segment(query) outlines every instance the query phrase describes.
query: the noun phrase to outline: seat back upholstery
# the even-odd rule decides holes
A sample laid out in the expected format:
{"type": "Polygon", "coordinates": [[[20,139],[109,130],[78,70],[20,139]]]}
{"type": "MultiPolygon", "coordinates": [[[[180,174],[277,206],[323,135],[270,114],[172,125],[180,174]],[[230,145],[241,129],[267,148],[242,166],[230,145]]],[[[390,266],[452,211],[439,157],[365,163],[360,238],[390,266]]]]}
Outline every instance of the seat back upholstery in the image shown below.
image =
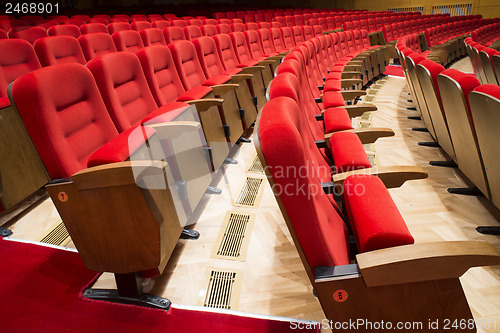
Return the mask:
{"type": "Polygon", "coordinates": [[[131,25],[132,30],[139,31],[146,29],[148,29],[152,27],[150,22],[145,21],[134,21],[136,22],[132,22],[131,25]]]}
{"type": "Polygon", "coordinates": [[[126,30],[113,33],[111,36],[116,47],[118,51],[134,52],[139,49],[144,47],[144,43],[138,31],[132,30],[126,30]]]}
{"type": "Polygon", "coordinates": [[[33,27],[25,27],[11,28],[8,33],[9,38],[12,39],[23,39],[27,41],[32,44],[38,39],[43,37],[47,37],[48,36],[47,32],[44,28],[37,26],[33,27]]]}
{"type": "Polygon", "coordinates": [[[188,40],[192,40],[199,37],[203,36],[200,26],[192,25],[190,25],[183,28],[184,32],[185,35],[188,40]]]}
{"type": "Polygon", "coordinates": [[[315,191],[316,188],[322,189],[320,183],[313,172],[305,172],[301,176],[293,175],[282,171],[310,169],[310,162],[309,151],[302,139],[299,111],[297,104],[291,99],[287,97],[279,97],[270,100],[263,108],[258,125],[257,149],[264,165],[277,200],[281,202],[282,212],[289,223],[289,227],[294,233],[311,269],[315,267],[326,266],[344,265],[349,263],[349,254],[347,249],[346,228],[341,218],[335,210],[324,191],[315,191]],[[305,191],[298,191],[299,188],[305,188],[305,191]],[[283,190],[292,188],[290,192],[283,190]],[[313,191],[315,195],[310,196],[313,191]]]}
{"type": "Polygon", "coordinates": [[[88,23],[81,26],[80,29],[81,34],[100,33],[108,33],[107,26],[101,23],[88,23]]]}
{"type": "Polygon", "coordinates": [[[107,111],[98,89],[90,71],[82,65],[73,63],[48,67],[28,73],[19,78],[12,84],[11,91],[12,98],[34,143],[36,148],[52,179],[67,178],[76,172],[86,168],[89,157],[104,144],[114,138],[118,133],[107,111]]]}
{"type": "Polygon", "coordinates": [[[1,104],[7,104],[7,88],[9,84],[22,75],[40,68],[42,67],[33,48],[28,41],[20,39],[6,39],[4,40],[0,40],[0,54],[3,54],[0,58],[0,100],[3,100],[1,104]]]}
{"type": "Polygon", "coordinates": [[[180,78],[185,89],[188,90],[202,85],[205,80],[207,79],[200,64],[196,50],[192,42],[188,41],[180,41],[168,45],[169,48],[180,78]]]}
{"type": "Polygon", "coordinates": [[[226,70],[232,69],[237,67],[240,63],[234,49],[230,36],[226,34],[219,34],[212,37],[216,44],[217,50],[223,65],[226,70]]]}
{"type": "Polygon", "coordinates": [[[34,48],[42,66],[44,67],[64,63],[76,63],[85,64],[86,60],[79,43],[74,37],[68,36],[53,36],[49,37],[46,37],[36,40],[34,44],[34,48]]]}
{"type": "Polygon", "coordinates": [[[218,54],[217,47],[214,40],[211,37],[205,36],[197,39],[192,42],[196,49],[197,55],[204,72],[207,78],[210,78],[219,74],[225,71],[224,67],[221,61],[220,55],[218,54]]]}
{"type": "Polygon", "coordinates": [[[88,62],[87,66],[94,76],[96,82],[109,113],[119,132],[125,131],[132,127],[139,125],[143,118],[151,112],[157,109],[157,105],[150,91],[139,60],[135,54],[130,52],[115,52],[98,57],[88,62]]]}
{"type": "Polygon", "coordinates": [[[233,45],[235,53],[238,58],[239,62],[242,63],[249,61],[253,59],[252,55],[250,52],[245,36],[242,32],[234,32],[230,34],[229,35],[229,36],[233,45]]]}
{"type": "Polygon", "coordinates": [[[92,34],[81,35],[78,39],[82,50],[87,61],[89,61],[94,58],[108,53],[117,52],[115,45],[110,35],[106,33],[90,33],[92,34]]]}
{"type": "Polygon", "coordinates": [[[81,34],[81,32],[78,26],[69,24],[65,24],[61,25],[57,25],[50,27],[47,31],[49,36],[55,36],[62,35],[71,36],[75,38],[79,37],[81,34]]]}
{"type": "Polygon", "coordinates": [[[128,22],[115,22],[113,23],[109,23],[107,26],[108,32],[109,30],[109,34],[112,34],[116,32],[127,30],[133,30],[128,22]]]}
{"type": "Polygon", "coordinates": [[[207,24],[209,25],[204,25],[200,27],[203,35],[206,36],[212,36],[217,34],[218,32],[216,26],[217,25],[213,25],[207,24]]]}
{"type": "Polygon", "coordinates": [[[140,31],[139,33],[143,41],[144,45],[144,46],[159,45],[165,45],[167,44],[164,37],[163,33],[160,29],[156,28],[148,28],[150,29],[145,29],[140,31]]]}
{"type": "Polygon", "coordinates": [[[149,87],[157,104],[162,105],[173,102],[185,91],[184,87],[177,72],[170,50],[167,46],[159,45],[146,47],[136,52],[136,54],[139,59],[149,87]]]}
{"type": "Polygon", "coordinates": [[[184,31],[181,27],[173,26],[172,27],[168,27],[163,29],[162,31],[164,35],[165,40],[167,44],[170,44],[176,41],[181,40],[185,40],[187,39],[185,35],[184,31]]]}

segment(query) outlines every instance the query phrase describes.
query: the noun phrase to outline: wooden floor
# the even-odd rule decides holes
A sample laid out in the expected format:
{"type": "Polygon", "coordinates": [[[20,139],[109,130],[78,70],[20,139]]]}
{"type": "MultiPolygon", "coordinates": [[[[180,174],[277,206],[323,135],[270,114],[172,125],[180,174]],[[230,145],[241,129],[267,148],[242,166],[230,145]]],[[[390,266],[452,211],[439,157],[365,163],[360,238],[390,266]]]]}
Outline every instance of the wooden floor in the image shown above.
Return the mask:
{"type": "MultiPolygon", "coordinates": [[[[195,226],[202,236],[197,240],[180,240],[174,256],[162,277],[147,281],[146,291],[169,298],[174,304],[201,305],[207,289],[207,272],[212,268],[217,268],[238,271],[242,277],[239,299],[234,299],[233,309],[249,313],[307,319],[321,321],[324,315],[310,285],[267,181],[259,205],[254,208],[237,207],[233,204],[247,175],[257,176],[246,171],[256,155],[253,143],[244,143],[236,155],[237,165],[226,165],[218,186],[224,192],[220,195],[210,195],[204,210],[195,226]],[[215,241],[227,210],[255,214],[255,221],[245,262],[211,258],[215,241]]],[[[417,115],[416,111],[406,110],[412,105],[404,77],[389,77],[373,100],[379,110],[373,114],[373,126],[390,127],[396,132],[396,136],[378,140],[375,145],[380,165],[419,165],[429,173],[429,179],[408,182],[400,188],[389,190],[416,241],[420,243],[447,240],[482,240],[492,243],[500,252],[500,237],[477,234],[475,227],[482,225],[499,225],[500,212],[484,198],[448,194],[446,188],[468,186],[464,176],[456,169],[430,166],[428,162],[432,160],[444,160],[445,156],[440,149],[418,146],[418,141],[431,141],[429,133],[411,131],[411,127],[423,127],[422,121],[408,120],[406,116],[417,115]]],[[[493,328],[495,323],[497,328],[484,329],[479,328],[477,332],[500,332],[500,267],[470,269],[461,280],[474,316],[478,321],[479,326],[489,320],[493,328]]],[[[35,240],[52,225],[59,220],[52,203],[48,200],[13,226],[14,238],[35,240]]],[[[102,274],[95,287],[113,287],[114,282],[111,274],[102,274]]],[[[469,60],[465,59],[452,66],[464,71],[472,72],[469,60]]]]}

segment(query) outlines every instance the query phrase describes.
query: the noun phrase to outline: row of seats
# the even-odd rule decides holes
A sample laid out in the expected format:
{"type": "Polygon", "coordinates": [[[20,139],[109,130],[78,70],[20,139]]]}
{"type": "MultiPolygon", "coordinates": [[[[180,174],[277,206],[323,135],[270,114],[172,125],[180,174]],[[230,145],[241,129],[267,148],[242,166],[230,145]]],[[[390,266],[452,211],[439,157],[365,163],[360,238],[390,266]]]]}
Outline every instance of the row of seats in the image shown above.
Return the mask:
{"type": "Polygon", "coordinates": [[[499,84],[500,62],[500,34],[500,23],[494,23],[474,30],[470,35],[472,36],[465,39],[468,54],[471,60],[474,72],[474,73],[479,81],[484,84],[488,83],[495,84],[499,84]]]}
{"type": "MultiPolygon", "coordinates": [[[[457,166],[471,181],[479,191],[493,202],[496,206],[500,207],[499,189],[497,185],[500,176],[493,166],[495,155],[492,151],[491,135],[495,130],[490,126],[497,121],[492,108],[497,107],[498,85],[487,84],[483,85],[473,74],[467,74],[454,69],[446,69],[441,65],[415,52],[402,52],[402,59],[405,65],[405,72],[411,92],[423,121],[431,136],[446,153],[452,162],[430,162],[435,165],[457,166]]],[[[450,189],[450,193],[477,193],[469,190],[450,189]]],[[[456,57],[462,56],[456,53],[456,57]]]]}
{"type": "MultiPolygon", "coordinates": [[[[361,144],[373,142],[380,137],[395,135],[390,129],[353,130],[350,118],[376,109],[364,109],[366,105],[345,105],[339,93],[332,88],[342,82],[342,75],[338,74],[347,63],[365,63],[368,59],[374,65],[382,57],[386,49],[363,44],[347,46],[347,51],[339,50],[340,55],[328,47],[328,35],[315,37],[295,47],[286,56],[269,88],[269,99],[259,116],[254,141],[261,161],[309,278],[326,316],[329,320],[364,318],[373,306],[381,310],[369,315],[375,320],[428,318],[445,314],[454,318],[472,318],[459,281],[459,274],[446,274],[446,283],[435,284],[444,277],[434,270],[430,261],[425,263],[427,254],[433,258],[450,255],[444,248],[449,244],[413,244],[414,240],[387,189],[400,186],[408,179],[426,178],[425,172],[416,166],[403,168],[409,172],[401,176],[397,167],[373,169],[361,144]],[[417,299],[423,290],[430,290],[435,301],[415,311],[415,303],[407,300],[417,299]],[[413,260],[419,261],[419,268],[429,265],[424,274],[403,273],[414,264],[413,260]],[[457,298],[452,312],[439,305],[450,296],[452,291],[457,298]],[[378,269],[381,274],[375,283],[370,273],[378,269]],[[338,293],[340,298],[348,294],[349,302],[338,303],[338,293]],[[296,172],[283,172],[283,170],[301,170],[300,174],[296,172]],[[394,270],[396,263],[405,269],[394,270]],[[425,248],[430,249],[428,253],[420,252],[425,248]],[[329,54],[338,56],[332,59],[329,54]]],[[[460,249],[471,249],[476,245],[465,242],[457,245],[460,249]]]]}

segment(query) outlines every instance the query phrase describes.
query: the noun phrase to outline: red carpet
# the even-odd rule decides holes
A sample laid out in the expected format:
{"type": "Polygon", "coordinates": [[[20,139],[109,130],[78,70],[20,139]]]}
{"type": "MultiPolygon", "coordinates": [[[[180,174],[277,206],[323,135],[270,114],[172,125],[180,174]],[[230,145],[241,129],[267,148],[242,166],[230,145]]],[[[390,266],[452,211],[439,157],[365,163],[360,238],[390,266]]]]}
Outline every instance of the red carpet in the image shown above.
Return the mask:
{"type": "MultiPolygon", "coordinates": [[[[172,308],[167,313],[163,311],[105,302],[90,301],[81,297],[82,288],[98,275],[86,269],[77,253],[35,245],[4,240],[0,238],[0,314],[3,319],[0,327],[2,332],[162,332],[208,332],[292,332],[289,322],[279,321],[172,308]]],[[[304,332],[319,332],[319,329],[311,329],[304,332]]]]}
{"type": "Polygon", "coordinates": [[[386,65],[386,70],[383,74],[395,76],[404,77],[404,74],[402,69],[401,66],[389,65],[387,67],[386,65]]]}

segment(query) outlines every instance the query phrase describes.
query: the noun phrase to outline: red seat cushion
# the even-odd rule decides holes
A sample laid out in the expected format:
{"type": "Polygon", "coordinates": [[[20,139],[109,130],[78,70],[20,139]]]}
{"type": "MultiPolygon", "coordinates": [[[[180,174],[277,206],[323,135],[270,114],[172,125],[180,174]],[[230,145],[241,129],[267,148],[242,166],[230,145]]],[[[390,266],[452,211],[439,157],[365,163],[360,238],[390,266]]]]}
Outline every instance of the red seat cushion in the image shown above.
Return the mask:
{"type": "Polygon", "coordinates": [[[199,86],[191,89],[187,91],[177,98],[178,103],[179,102],[183,102],[192,100],[201,99],[211,92],[213,92],[211,88],[207,86],[199,86]]]}
{"type": "Polygon", "coordinates": [[[235,75],[241,73],[241,69],[237,68],[231,68],[233,69],[229,69],[221,73],[221,74],[230,75],[235,75]]]}
{"type": "Polygon", "coordinates": [[[350,175],[344,182],[344,192],[343,196],[349,218],[357,244],[359,252],[366,252],[386,248],[404,245],[413,244],[414,240],[407,227],[398,209],[382,181],[378,177],[370,175],[350,175]]]}
{"type": "Polygon", "coordinates": [[[326,133],[330,133],[339,131],[352,129],[352,123],[348,113],[346,109],[338,107],[340,108],[329,108],[325,110],[324,115],[324,125],[326,133]]]}
{"type": "Polygon", "coordinates": [[[336,79],[329,79],[331,80],[327,80],[324,85],[324,91],[340,91],[341,89],[341,81],[336,79]]]}
{"type": "Polygon", "coordinates": [[[337,91],[328,91],[323,94],[323,103],[325,108],[336,107],[341,106],[345,106],[345,103],[343,97],[341,93],[337,91]]]}
{"type": "Polygon", "coordinates": [[[327,81],[332,80],[340,80],[342,77],[342,71],[331,71],[327,76],[325,80],[327,81]]]}
{"type": "Polygon", "coordinates": [[[186,103],[180,102],[173,102],[165,105],[152,112],[142,119],[141,124],[150,123],[159,123],[171,121],[184,112],[190,105],[186,103]]]}
{"type": "Polygon", "coordinates": [[[240,68],[256,66],[258,63],[258,61],[251,59],[253,60],[251,60],[244,62],[241,63],[236,67],[240,68]]]}
{"type": "Polygon", "coordinates": [[[148,127],[139,126],[141,127],[133,127],[123,132],[105,144],[91,155],[86,166],[91,167],[106,164],[126,161],[145,141],[153,136],[157,132],[153,129],[148,127]]]}
{"type": "Polygon", "coordinates": [[[231,77],[227,75],[216,75],[203,82],[203,85],[208,86],[219,85],[224,84],[231,80],[231,77]]]}
{"type": "Polygon", "coordinates": [[[11,105],[9,99],[6,97],[0,97],[0,109],[2,109],[10,106],[11,105]]]}
{"type": "Polygon", "coordinates": [[[361,169],[370,168],[371,165],[359,137],[355,133],[349,132],[336,132],[338,133],[333,133],[330,139],[331,150],[337,172],[339,173],[361,169]]]}

